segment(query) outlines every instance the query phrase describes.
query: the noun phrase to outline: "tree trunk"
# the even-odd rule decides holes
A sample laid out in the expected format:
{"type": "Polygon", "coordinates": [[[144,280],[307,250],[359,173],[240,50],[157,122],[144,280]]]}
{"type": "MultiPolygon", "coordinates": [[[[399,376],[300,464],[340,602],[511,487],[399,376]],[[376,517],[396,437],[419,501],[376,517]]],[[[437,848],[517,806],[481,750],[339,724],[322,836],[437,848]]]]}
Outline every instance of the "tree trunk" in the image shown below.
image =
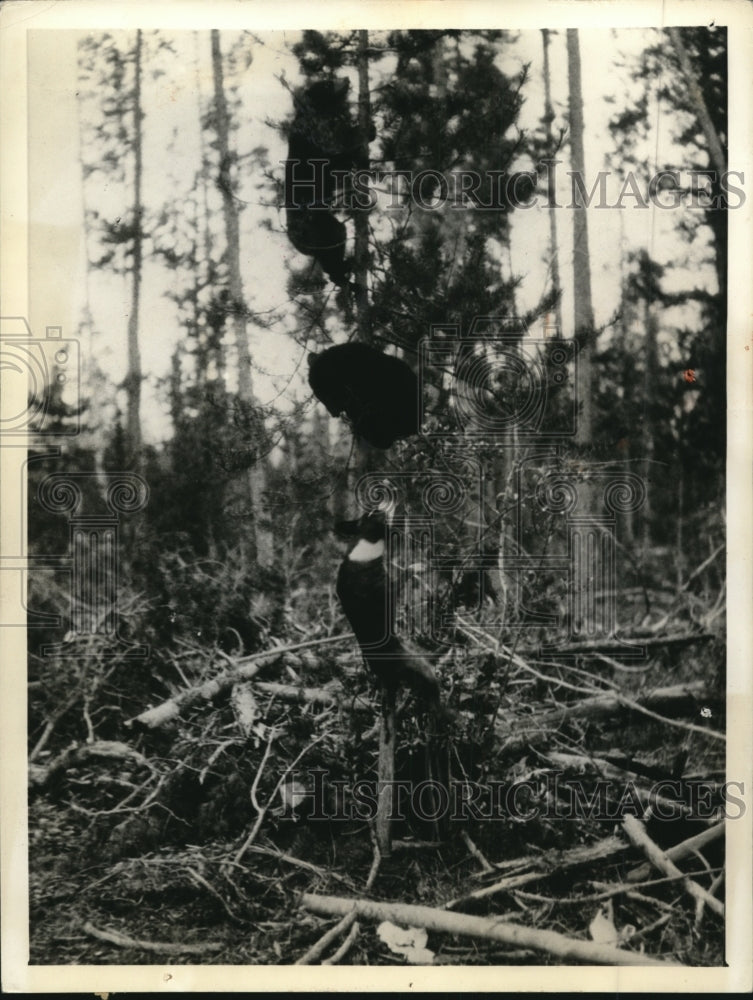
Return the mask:
{"type": "MultiPolygon", "coordinates": [[[[682,41],[682,36],[679,28],[673,27],[668,29],[690,95],[695,105],[698,121],[706,139],[710,161],[716,175],[712,184],[712,190],[717,197],[722,193],[721,179],[727,172],[727,158],[718,133],[713,122],[696,75],[686,49],[682,41]]],[[[721,207],[707,214],[708,222],[714,234],[715,246],[714,262],[717,274],[720,298],[723,304],[722,336],[724,336],[726,323],[727,267],[728,246],[727,217],[726,208],[721,207]]],[[[723,340],[719,350],[724,351],[723,340]]]]}
{"type": "Polygon", "coordinates": [[[329,501],[329,508],[333,522],[353,518],[356,513],[353,506],[353,492],[356,484],[351,481],[350,469],[353,446],[352,436],[342,420],[338,420],[334,425],[334,432],[330,435],[330,418],[317,408],[312,425],[312,431],[318,440],[331,440],[331,476],[332,480],[329,501]]]}
{"type": "MultiPolygon", "coordinates": [[[[576,446],[584,459],[589,455],[593,442],[592,369],[594,322],[591,293],[587,214],[585,203],[573,207],[573,250],[574,334],[577,352],[576,396],[578,403],[578,420],[575,439],[576,446]]],[[[598,527],[592,523],[597,510],[594,485],[586,478],[577,482],[578,518],[571,519],[570,542],[573,554],[572,602],[570,612],[571,626],[576,635],[591,636],[595,633],[597,617],[594,592],[601,585],[599,560],[600,538],[598,527]]],[[[573,174],[585,181],[585,166],[583,142],[584,127],[578,30],[568,28],[567,37],[571,156],[573,174]]]]}
{"type": "MultiPolygon", "coordinates": [[[[578,380],[576,388],[579,407],[576,441],[582,447],[591,446],[593,429],[592,400],[592,365],[594,325],[591,291],[587,217],[585,205],[576,205],[573,212],[574,304],[574,317],[575,337],[578,350],[578,380]]],[[[581,72],[578,33],[576,29],[567,29],[567,39],[572,171],[579,176],[585,179],[585,169],[583,139],[583,108],[581,84],[581,72]]]]}
{"type": "Polygon", "coordinates": [[[680,29],[676,27],[669,27],[668,31],[677,55],[688,91],[696,107],[697,116],[708,145],[711,163],[718,176],[723,175],[727,169],[726,157],[723,150],[722,145],[711,118],[691,63],[683,44],[680,29]]]}
{"type": "MultiPolygon", "coordinates": [[[[369,343],[372,335],[372,324],[368,288],[369,264],[369,229],[368,214],[366,210],[354,208],[352,215],[355,235],[354,260],[354,274],[357,335],[360,342],[369,343]]],[[[361,154],[359,158],[361,168],[368,169],[370,162],[368,137],[370,132],[371,116],[369,81],[369,63],[368,59],[369,37],[367,30],[359,30],[358,35],[358,47],[356,59],[359,85],[358,96],[358,117],[361,141],[361,154]]],[[[382,453],[361,441],[359,446],[352,449],[348,472],[348,484],[350,488],[350,495],[354,497],[359,479],[380,467],[383,461],[382,453]]]]}
{"type": "MultiPolygon", "coordinates": [[[[371,322],[368,295],[369,233],[368,214],[366,210],[355,210],[353,214],[355,235],[354,266],[355,297],[359,340],[369,342],[371,335],[371,322]]],[[[370,161],[369,154],[369,138],[371,118],[370,107],[368,51],[369,39],[367,30],[360,30],[358,34],[358,45],[357,62],[359,86],[358,103],[358,117],[362,147],[360,161],[363,167],[367,169],[370,161]]]]}
{"type": "MultiPolygon", "coordinates": [[[[619,212],[620,232],[620,293],[619,326],[623,346],[628,343],[629,332],[628,303],[626,272],[626,259],[627,255],[623,213],[619,212]]],[[[631,472],[631,435],[628,428],[621,425],[618,429],[618,436],[616,445],[625,473],[631,472]]],[[[627,547],[631,549],[635,536],[635,511],[630,507],[623,513],[624,535],[624,540],[627,547]]]]}
{"type": "MultiPolygon", "coordinates": [[[[239,212],[229,184],[229,170],[232,159],[229,146],[230,116],[225,95],[219,30],[211,31],[211,41],[217,141],[220,164],[221,192],[227,244],[228,281],[232,314],[232,320],[238,367],[238,396],[253,409],[255,402],[251,373],[251,360],[248,342],[246,311],[240,267],[240,247],[239,212]]],[[[263,424],[259,417],[256,438],[259,453],[248,474],[248,487],[251,503],[253,552],[248,554],[261,566],[270,566],[273,558],[272,533],[263,526],[264,497],[266,482],[263,424]]]]}
{"type": "MultiPolygon", "coordinates": [[[[551,168],[548,172],[548,209],[550,233],[550,252],[552,289],[558,295],[555,307],[556,329],[556,338],[562,338],[563,334],[561,303],[561,294],[556,217],[556,196],[554,172],[551,168]]],[[[554,114],[551,98],[551,81],[549,59],[549,29],[542,29],[543,45],[543,74],[545,93],[545,129],[549,154],[554,149],[554,143],[552,125],[554,114]]]]}
{"type": "Polygon", "coordinates": [[[142,216],[143,210],[141,195],[142,173],[142,149],[141,70],[142,34],[140,28],[136,34],[136,44],[134,56],[133,126],[134,180],[132,264],[131,277],[131,307],[128,320],[127,342],[128,350],[128,370],[126,379],[128,452],[130,467],[133,471],[139,471],[141,464],[141,439],[140,407],[142,374],[139,344],[139,315],[143,252],[142,216]]]}
{"type": "Polygon", "coordinates": [[[645,353],[642,438],[643,466],[643,476],[645,484],[645,500],[642,511],[643,517],[643,549],[645,554],[651,545],[652,537],[652,490],[651,485],[653,470],[653,460],[655,448],[655,431],[652,413],[652,404],[656,390],[658,364],[657,349],[657,323],[647,291],[647,296],[644,305],[645,353]]]}

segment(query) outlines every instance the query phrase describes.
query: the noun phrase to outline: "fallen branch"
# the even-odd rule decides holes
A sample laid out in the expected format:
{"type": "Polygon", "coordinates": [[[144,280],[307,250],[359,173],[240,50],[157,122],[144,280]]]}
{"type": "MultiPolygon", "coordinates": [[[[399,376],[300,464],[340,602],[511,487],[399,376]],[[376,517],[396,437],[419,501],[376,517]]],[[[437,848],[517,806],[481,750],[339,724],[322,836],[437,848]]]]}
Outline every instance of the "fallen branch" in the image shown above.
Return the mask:
{"type": "Polygon", "coordinates": [[[666,913],[654,921],[635,933],[628,939],[633,943],[643,937],[644,937],[665,925],[672,919],[673,915],[672,913],[666,913]]]}
{"type": "Polygon", "coordinates": [[[381,864],[381,855],[373,825],[370,828],[370,834],[373,850],[373,854],[372,861],[365,885],[365,892],[370,891],[377,877],[381,864]]]}
{"type": "Polygon", "coordinates": [[[554,874],[560,874],[567,869],[601,860],[622,852],[627,848],[627,844],[618,836],[609,836],[594,844],[571,849],[565,852],[553,852],[533,858],[520,859],[518,870],[491,884],[445,903],[443,908],[447,910],[506,891],[510,891],[554,874]]]}
{"type": "Polygon", "coordinates": [[[726,735],[716,730],[685,721],[672,719],[658,713],[636,701],[623,695],[619,695],[619,700],[622,706],[638,712],[664,724],[694,732],[722,741],[726,741],[726,735]]]}
{"type": "MultiPolygon", "coordinates": [[[[585,718],[596,719],[615,715],[619,709],[626,707],[649,714],[655,707],[678,713],[696,711],[696,698],[701,698],[707,688],[702,680],[685,684],[656,689],[634,700],[628,699],[618,693],[593,696],[555,710],[523,718],[500,717],[495,722],[495,730],[503,751],[515,750],[545,740],[565,722],[571,719],[585,718]]],[[[724,734],[688,723],[681,723],[683,727],[697,729],[705,735],[724,740],[724,734]]],[[[673,722],[663,716],[657,717],[665,722],[673,722]]]]}
{"type": "MultiPolygon", "coordinates": [[[[46,745],[60,720],[76,703],[80,699],[83,704],[83,712],[91,736],[91,722],[87,718],[87,704],[91,702],[94,695],[104,687],[118,668],[121,661],[117,657],[111,661],[109,668],[101,672],[97,671],[91,676],[87,676],[87,672],[84,668],[76,680],[74,689],[65,702],[53,711],[45,726],[44,731],[29,755],[29,761],[35,761],[46,745]]],[[[96,637],[90,636],[82,650],[86,649],[93,653],[92,642],[96,643],[96,637]]],[[[121,616],[125,609],[121,608],[121,616]]]]}
{"type": "Polygon", "coordinates": [[[405,851],[437,850],[445,846],[444,841],[415,840],[396,839],[392,841],[392,852],[405,851]]]}
{"type": "MultiPolygon", "coordinates": [[[[700,929],[703,919],[705,901],[699,899],[696,903],[696,909],[695,928],[696,934],[700,929]]],[[[722,870],[714,879],[709,890],[710,895],[714,895],[724,880],[726,874],[722,870]]]]}
{"type": "Polygon", "coordinates": [[[275,662],[283,655],[303,648],[352,641],[350,633],[275,648],[236,660],[236,665],[211,679],[181,692],[157,706],[144,711],[134,718],[126,722],[127,726],[139,725],[150,729],[163,726],[181,715],[184,711],[197,702],[210,700],[239,683],[251,679],[263,668],[275,662]]]}
{"type": "MultiPolygon", "coordinates": [[[[311,872],[323,879],[333,879],[350,888],[354,888],[354,883],[349,879],[333,871],[325,869],[311,862],[301,859],[277,849],[255,844],[248,844],[245,851],[260,854],[276,859],[276,860],[311,872]]],[[[224,863],[232,865],[234,861],[227,861],[224,863]]],[[[239,863],[238,867],[242,867],[239,863]]]]}
{"type": "Polygon", "coordinates": [[[700,564],[690,575],[686,581],[680,588],[667,613],[663,618],[652,627],[652,632],[656,633],[666,626],[670,619],[671,614],[677,606],[683,594],[687,591],[691,584],[716,558],[726,548],[723,542],[717,549],[700,564]]]}
{"type": "Polygon", "coordinates": [[[635,816],[628,815],[623,818],[623,825],[628,836],[633,844],[643,850],[648,859],[659,871],[668,876],[681,878],[685,890],[697,900],[703,900],[709,908],[718,916],[724,917],[724,906],[717,899],[695,882],[683,874],[677,867],[648,835],[643,825],[635,816]]]}
{"type": "Polygon", "coordinates": [[[680,635],[668,636],[642,635],[622,636],[621,641],[613,640],[593,640],[566,644],[542,650],[547,655],[556,655],[578,653],[625,653],[627,643],[632,647],[631,652],[635,653],[635,648],[640,645],[647,648],[667,646],[682,646],[711,640],[716,637],[710,633],[689,633],[680,635]]]}
{"type": "MultiPolygon", "coordinates": [[[[723,835],[725,831],[725,823],[722,822],[666,850],[665,855],[673,862],[680,861],[692,855],[723,835]]],[[[627,873],[626,880],[631,883],[644,881],[650,875],[651,867],[648,863],[644,863],[627,873]]]]}
{"type": "Polygon", "coordinates": [[[337,701],[341,690],[340,685],[334,685],[330,688],[308,688],[277,682],[257,682],[255,688],[264,693],[273,695],[287,701],[293,701],[301,703],[331,704],[337,701]]]}
{"type": "Polygon", "coordinates": [[[606,901],[612,900],[619,895],[625,895],[629,898],[648,903],[655,907],[670,911],[674,913],[676,908],[660,899],[647,895],[637,890],[662,886],[670,886],[679,879],[668,876],[662,877],[645,881],[637,887],[623,883],[617,884],[606,883],[595,880],[588,880],[594,888],[603,890],[596,893],[573,896],[557,897],[528,892],[521,890],[514,890],[513,895],[516,898],[560,906],[589,906],[606,901]]]}
{"type": "Polygon", "coordinates": [[[134,765],[152,769],[150,762],[140,753],[126,744],[118,741],[98,741],[90,744],[75,745],[66,749],[45,766],[33,764],[29,764],[28,779],[30,787],[38,789],[44,787],[55,775],[71,766],[81,764],[90,759],[131,760],[134,765]]]}
{"type": "Polygon", "coordinates": [[[281,788],[285,783],[289,775],[293,772],[300,761],[313,747],[323,739],[326,734],[322,733],[313,738],[298,754],[293,761],[280,776],[277,782],[268,798],[266,805],[262,806],[255,802],[255,789],[271,748],[272,735],[268,742],[264,757],[259,767],[254,783],[252,801],[259,812],[250,832],[242,845],[235,854],[233,861],[237,864],[252,845],[260,828],[266,817],[273,801],[281,788]]]}
{"type": "MultiPolygon", "coordinates": [[[[624,780],[626,773],[642,777],[654,777],[653,775],[646,775],[637,765],[634,769],[632,761],[627,760],[621,765],[605,758],[583,754],[552,750],[544,752],[543,756],[552,763],[558,765],[567,770],[573,770],[583,774],[595,773],[604,778],[609,778],[613,780],[624,780]]],[[[654,780],[668,780],[670,776],[666,773],[656,775],[654,780]]]]}
{"type": "Polygon", "coordinates": [[[311,964],[319,959],[333,942],[344,933],[349,930],[356,920],[356,910],[354,909],[348,913],[333,927],[328,931],[306,952],[293,964],[298,965],[307,965],[311,964]]]}
{"type": "Polygon", "coordinates": [[[476,859],[480,866],[481,872],[485,874],[494,871],[494,868],[470,837],[464,829],[461,833],[461,837],[470,854],[476,859]]]}
{"type": "MultiPolygon", "coordinates": [[[[274,847],[269,847],[255,844],[248,847],[248,851],[303,869],[323,879],[331,879],[339,882],[352,891],[356,891],[355,882],[347,877],[333,870],[326,869],[311,862],[305,861],[274,847]]],[[[139,857],[138,865],[150,866],[156,868],[173,865],[176,858],[156,857],[139,857]]],[[[222,857],[221,862],[226,875],[231,868],[236,867],[242,872],[247,872],[246,865],[236,864],[229,857],[222,857]]],[[[98,886],[119,873],[113,870],[108,875],[92,883],[89,888],[98,886]]]]}
{"type": "Polygon", "coordinates": [[[616,835],[610,835],[591,844],[581,845],[563,851],[554,849],[535,855],[494,864],[494,868],[498,870],[513,868],[515,874],[528,869],[536,869],[545,874],[553,870],[561,871],[565,869],[604,860],[624,851],[627,845],[623,839],[616,835]]]}
{"type": "Polygon", "coordinates": [[[36,744],[29,753],[29,761],[33,762],[45,747],[54,730],[57,723],[82,695],[81,691],[77,688],[69,695],[67,699],[52,712],[51,716],[46,722],[44,730],[36,744]]]}
{"type": "Polygon", "coordinates": [[[329,958],[322,961],[322,966],[330,966],[338,964],[345,956],[353,945],[360,931],[360,926],[358,922],[354,922],[346,938],[334,954],[329,958]]]}
{"type": "Polygon", "coordinates": [[[131,948],[168,955],[202,955],[222,950],[226,946],[221,942],[184,943],[164,942],[155,942],[132,938],[117,931],[99,929],[89,922],[85,922],[82,926],[83,931],[91,936],[103,941],[125,948],[131,948]]]}
{"type": "Polygon", "coordinates": [[[239,914],[235,912],[228,902],[218,890],[198,871],[194,868],[189,866],[187,870],[188,875],[196,884],[204,889],[216,898],[222,906],[232,921],[241,921],[239,914]]]}
{"type": "Polygon", "coordinates": [[[357,900],[306,893],[301,898],[301,904],[312,912],[329,915],[345,915],[355,909],[358,916],[375,922],[390,921],[403,926],[420,927],[437,932],[490,940],[518,948],[529,948],[554,955],[565,960],[576,960],[587,964],[645,966],[675,966],[679,964],[657,960],[638,953],[571,938],[553,931],[529,928],[495,919],[453,913],[418,905],[389,903],[361,899],[357,900]]]}
{"type": "MultiPolygon", "coordinates": [[[[628,763],[623,767],[613,764],[602,758],[557,751],[548,751],[544,756],[554,764],[568,770],[576,770],[581,774],[595,774],[612,782],[624,782],[626,774],[641,776],[639,770],[633,770],[628,763]]],[[[664,818],[668,818],[672,814],[677,817],[686,816],[693,816],[693,808],[683,802],[658,794],[655,786],[645,788],[630,780],[630,786],[644,807],[659,806],[664,810],[664,818]]],[[[676,779],[677,783],[681,783],[681,779],[676,779]]]]}

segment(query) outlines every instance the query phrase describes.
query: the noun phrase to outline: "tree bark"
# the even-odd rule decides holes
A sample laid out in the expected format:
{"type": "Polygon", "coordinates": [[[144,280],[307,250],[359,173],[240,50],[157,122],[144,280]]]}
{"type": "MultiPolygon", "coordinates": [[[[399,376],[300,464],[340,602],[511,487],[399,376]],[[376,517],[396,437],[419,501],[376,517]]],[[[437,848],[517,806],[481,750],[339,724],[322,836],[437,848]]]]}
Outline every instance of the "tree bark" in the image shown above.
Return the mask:
{"type": "MultiPolygon", "coordinates": [[[[709,148],[709,156],[713,167],[719,176],[723,175],[727,169],[727,163],[721,142],[714,126],[695,73],[682,40],[680,29],[676,27],[669,27],[668,31],[677,55],[687,87],[695,105],[698,118],[709,148]]],[[[720,289],[723,295],[725,289],[720,289]]]]}
{"type": "MultiPolygon", "coordinates": [[[[369,342],[371,335],[371,322],[368,295],[369,231],[368,216],[367,210],[358,210],[353,213],[355,236],[354,259],[354,276],[355,288],[354,292],[359,340],[369,342]]],[[[368,63],[369,36],[367,30],[359,30],[358,35],[357,65],[359,85],[358,104],[358,119],[362,146],[360,160],[366,170],[369,165],[369,145],[368,140],[371,122],[368,63]]]]}
{"type": "MultiPolygon", "coordinates": [[[[593,425],[592,406],[592,364],[594,329],[594,318],[592,305],[587,215],[585,205],[576,205],[573,214],[573,249],[574,271],[573,277],[575,338],[578,346],[578,375],[577,388],[579,408],[576,442],[582,446],[590,446],[592,442],[593,425]]],[[[567,38],[572,170],[578,177],[585,178],[585,166],[583,140],[584,123],[578,31],[574,29],[567,29],[567,38]]]]}
{"type": "MultiPolygon", "coordinates": [[[[573,206],[573,252],[574,334],[577,352],[576,395],[578,406],[578,415],[575,442],[586,462],[593,443],[592,364],[595,334],[591,290],[587,213],[585,204],[573,206]]],[[[597,512],[595,489],[589,481],[587,475],[578,482],[580,527],[577,533],[582,553],[574,569],[571,626],[577,634],[588,636],[595,634],[598,620],[594,590],[600,583],[597,557],[593,555],[596,547],[587,539],[592,532],[587,522],[594,518],[597,512]]],[[[584,122],[578,30],[567,29],[567,41],[572,171],[575,176],[585,181],[585,163],[583,141],[584,122]]]]}
{"type": "Polygon", "coordinates": [[[127,343],[128,349],[128,370],[126,379],[128,452],[130,467],[133,471],[138,471],[141,463],[141,439],[140,408],[142,375],[139,342],[139,315],[143,252],[143,241],[142,224],[143,210],[141,189],[142,183],[142,144],[141,71],[142,34],[140,28],[136,33],[136,43],[134,57],[133,126],[134,176],[131,306],[128,321],[127,343]]]}
{"type": "Polygon", "coordinates": [[[642,510],[643,524],[642,546],[645,555],[650,547],[652,538],[652,490],[651,485],[655,444],[655,431],[652,410],[655,397],[658,366],[657,347],[657,323],[652,308],[648,292],[644,304],[645,358],[643,397],[642,449],[643,459],[643,476],[645,484],[645,499],[642,510]]]}
{"type": "MultiPolygon", "coordinates": [[[[549,170],[548,175],[548,210],[550,234],[550,249],[552,289],[558,296],[555,306],[556,328],[556,338],[560,339],[563,335],[563,329],[561,303],[561,293],[556,216],[556,194],[554,176],[554,170],[549,170]]],[[[542,29],[543,47],[543,74],[545,93],[545,129],[549,151],[553,151],[554,145],[552,126],[554,114],[551,98],[551,80],[549,60],[549,29],[542,29]]]]}
{"type": "MultiPolygon", "coordinates": [[[[229,184],[229,168],[232,161],[229,142],[230,116],[225,95],[219,31],[215,29],[211,33],[211,42],[217,141],[222,181],[220,185],[227,244],[228,285],[232,307],[232,321],[238,366],[238,396],[252,408],[256,405],[251,374],[251,359],[248,342],[246,311],[240,267],[240,239],[239,212],[229,184]]],[[[265,449],[263,423],[259,416],[256,437],[258,453],[247,479],[251,504],[253,552],[248,553],[260,566],[271,566],[273,558],[273,544],[271,532],[263,527],[264,495],[266,486],[265,449]]]]}
{"type": "Polygon", "coordinates": [[[517,947],[526,947],[552,954],[564,959],[580,961],[589,964],[600,964],[642,966],[673,966],[679,964],[651,958],[642,953],[567,937],[557,932],[526,927],[510,922],[502,922],[497,918],[480,917],[449,912],[425,906],[326,896],[304,893],[301,899],[302,905],[312,912],[324,915],[343,917],[355,909],[358,916],[377,922],[388,921],[406,926],[421,927],[440,933],[490,940],[517,947]]]}

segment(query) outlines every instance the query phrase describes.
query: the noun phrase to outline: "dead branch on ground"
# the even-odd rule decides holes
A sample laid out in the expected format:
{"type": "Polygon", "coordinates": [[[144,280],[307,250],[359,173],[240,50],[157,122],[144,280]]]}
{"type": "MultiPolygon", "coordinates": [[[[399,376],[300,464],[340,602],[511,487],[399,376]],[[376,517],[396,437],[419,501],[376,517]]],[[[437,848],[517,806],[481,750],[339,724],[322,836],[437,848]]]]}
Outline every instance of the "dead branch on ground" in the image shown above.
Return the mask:
{"type": "Polygon", "coordinates": [[[561,959],[601,965],[660,966],[675,966],[679,964],[654,959],[640,953],[567,937],[557,932],[526,927],[509,922],[503,923],[497,918],[476,917],[418,905],[389,903],[363,899],[354,900],[345,898],[304,893],[301,898],[301,904],[312,912],[333,916],[346,914],[355,909],[359,917],[376,922],[388,921],[404,926],[419,927],[445,934],[464,936],[494,941],[517,948],[529,948],[554,955],[561,959]]]}

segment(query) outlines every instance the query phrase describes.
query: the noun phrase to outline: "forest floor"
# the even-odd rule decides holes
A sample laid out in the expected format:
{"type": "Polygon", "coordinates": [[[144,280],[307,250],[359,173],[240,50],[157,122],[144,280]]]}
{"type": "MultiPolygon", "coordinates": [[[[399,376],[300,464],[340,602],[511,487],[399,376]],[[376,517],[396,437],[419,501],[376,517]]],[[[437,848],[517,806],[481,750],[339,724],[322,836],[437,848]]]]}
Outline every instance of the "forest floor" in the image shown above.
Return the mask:
{"type": "Polygon", "coordinates": [[[648,660],[626,667],[609,651],[560,658],[469,643],[438,667],[452,713],[439,723],[428,755],[426,718],[410,698],[400,708],[395,777],[413,784],[429,780],[460,788],[461,808],[435,822],[419,816],[412,798],[392,828],[393,852],[378,855],[372,814],[354,807],[354,783],[376,780],[380,707],[349,635],[322,644],[224,663],[224,682],[190,704],[182,694],[146,712],[115,739],[98,739],[39,756],[29,777],[31,964],[89,965],[212,964],[282,965],[333,962],[349,965],[514,965],[667,963],[715,967],[724,963],[724,647],[720,638],[668,629],[647,639],[648,660]],[[308,685],[279,683],[296,671],[308,685]],[[462,806],[474,787],[481,807],[462,806]]]}

